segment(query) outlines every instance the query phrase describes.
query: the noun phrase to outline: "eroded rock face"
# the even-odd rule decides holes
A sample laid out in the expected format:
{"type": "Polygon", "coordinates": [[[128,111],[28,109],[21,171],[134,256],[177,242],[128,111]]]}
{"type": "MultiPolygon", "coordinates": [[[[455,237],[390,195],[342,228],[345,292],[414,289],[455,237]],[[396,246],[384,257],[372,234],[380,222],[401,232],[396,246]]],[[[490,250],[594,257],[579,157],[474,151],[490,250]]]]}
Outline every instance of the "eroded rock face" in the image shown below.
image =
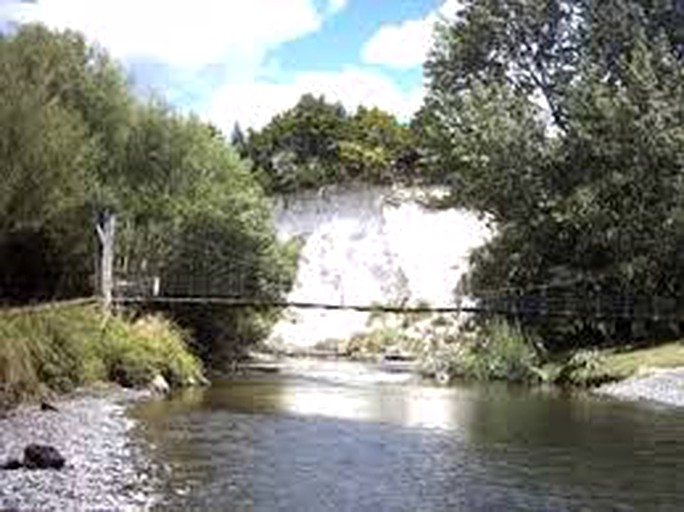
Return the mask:
{"type": "Polygon", "coordinates": [[[54,447],[45,445],[31,444],[26,447],[24,451],[24,456],[23,467],[30,469],[62,469],[64,466],[66,461],[59,451],[54,447]]]}
{"type": "MultiPolygon", "coordinates": [[[[316,192],[305,192],[274,199],[273,217],[281,240],[298,240],[301,244],[295,285],[288,297],[290,302],[307,302],[340,305],[366,305],[379,304],[415,306],[419,305],[446,306],[454,305],[454,289],[468,269],[470,251],[487,241],[492,235],[486,223],[473,214],[462,210],[435,210],[426,206],[430,198],[439,199],[443,191],[433,189],[350,186],[330,188],[316,192]]],[[[372,316],[369,312],[308,309],[293,309],[288,310],[274,327],[268,342],[278,348],[310,348],[321,342],[350,339],[355,335],[369,334],[372,316]]]]}

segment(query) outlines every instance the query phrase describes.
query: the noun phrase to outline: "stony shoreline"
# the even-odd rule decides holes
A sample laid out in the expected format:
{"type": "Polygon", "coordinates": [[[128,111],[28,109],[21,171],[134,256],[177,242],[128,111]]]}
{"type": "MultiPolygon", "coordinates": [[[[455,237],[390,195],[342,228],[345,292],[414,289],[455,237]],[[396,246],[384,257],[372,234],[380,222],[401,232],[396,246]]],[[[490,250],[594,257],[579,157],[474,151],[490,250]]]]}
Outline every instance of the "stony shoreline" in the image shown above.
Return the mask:
{"type": "Polygon", "coordinates": [[[633,376],[621,381],[600,386],[595,389],[596,393],[626,400],[637,401],[649,401],[679,407],[684,407],[684,367],[669,369],[661,369],[655,368],[644,370],[633,376]]]}
{"type": "Polygon", "coordinates": [[[112,510],[149,508],[153,504],[154,488],[149,464],[130,434],[136,425],[126,414],[126,408],[134,401],[146,397],[148,393],[109,387],[101,390],[87,390],[55,402],[58,411],[42,411],[40,407],[26,405],[9,412],[0,422],[0,461],[19,457],[27,444],[39,443],[56,447],[67,459],[64,470],[27,470],[3,471],[0,475],[0,510],[34,510],[39,509],[62,510],[103,509],[112,510]]]}

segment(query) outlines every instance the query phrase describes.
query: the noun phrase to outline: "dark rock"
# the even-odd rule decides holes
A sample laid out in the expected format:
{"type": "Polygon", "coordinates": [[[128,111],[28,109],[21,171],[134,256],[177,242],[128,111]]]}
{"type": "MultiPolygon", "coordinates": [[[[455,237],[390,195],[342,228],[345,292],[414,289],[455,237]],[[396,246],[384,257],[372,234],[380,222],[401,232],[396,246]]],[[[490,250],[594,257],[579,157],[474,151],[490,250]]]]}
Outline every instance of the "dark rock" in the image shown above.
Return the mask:
{"type": "Polygon", "coordinates": [[[9,459],[4,463],[0,466],[0,470],[17,470],[22,468],[23,466],[22,462],[16,459],[9,459]]]}
{"type": "Polygon", "coordinates": [[[26,447],[24,451],[24,461],[23,465],[28,469],[62,469],[65,464],[65,459],[59,452],[57,449],[51,446],[32,444],[26,447]]]}
{"type": "Polygon", "coordinates": [[[58,408],[47,402],[43,401],[40,403],[40,407],[41,411],[58,412],[58,408]]]}

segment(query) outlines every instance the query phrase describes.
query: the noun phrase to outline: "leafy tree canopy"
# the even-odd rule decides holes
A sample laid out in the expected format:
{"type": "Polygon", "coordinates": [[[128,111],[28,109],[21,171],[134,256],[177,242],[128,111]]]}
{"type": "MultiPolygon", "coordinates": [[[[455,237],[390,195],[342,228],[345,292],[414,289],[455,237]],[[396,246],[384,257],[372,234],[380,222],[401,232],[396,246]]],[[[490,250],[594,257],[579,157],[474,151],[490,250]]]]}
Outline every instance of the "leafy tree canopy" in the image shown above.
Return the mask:
{"type": "MultiPolygon", "coordinates": [[[[143,103],[135,97],[121,67],[103,51],[86,43],[81,35],[71,32],[55,32],[34,24],[0,39],[0,176],[0,300],[21,301],[89,294],[92,290],[95,215],[104,208],[115,210],[119,219],[117,247],[119,277],[131,281],[152,275],[162,276],[162,293],[176,295],[244,293],[258,297],[279,298],[291,285],[294,268],[293,251],[277,243],[267,200],[248,165],[215,128],[192,116],[179,114],[159,99],[143,103]],[[240,290],[226,288],[235,274],[241,278],[240,290]]],[[[201,334],[203,355],[217,355],[230,341],[253,342],[273,317],[259,312],[226,311],[218,308],[199,318],[196,312],[179,309],[169,311],[185,326],[201,334]]]]}
{"type": "MultiPolygon", "coordinates": [[[[453,204],[475,209],[490,218],[499,230],[493,241],[475,253],[470,285],[476,290],[509,288],[581,294],[588,290],[603,295],[684,297],[681,250],[684,233],[682,202],[684,132],[682,40],[681,23],[684,7],[682,1],[614,0],[487,0],[467,2],[455,23],[442,22],[437,29],[437,40],[425,65],[429,92],[424,106],[414,122],[428,153],[424,161],[430,172],[451,185],[453,204]]],[[[617,336],[598,324],[590,322],[591,339],[617,336]]],[[[563,321],[561,330],[574,336],[575,326],[563,321]]],[[[550,321],[541,328],[557,329],[550,321]]]]}
{"type": "MultiPolygon", "coordinates": [[[[319,187],[328,184],[359,180],[376,183],[397,181],[408,177],[412,173],[415,159],[412,134],[409,128],[399,123],[393,116],[376,108],[370,109],[361,107],[352,116],[338,103],[328,103],[324,97],[317,97],[307,94],[302,97],[295,107],[274,117],[263,130],[249,132],[245,153],[252,159],[268,189],[274,192],[290,192],[298,189],[319,187]]],[[[240,145],[239,133],[234,131],[234,143],[240,145]]]]}

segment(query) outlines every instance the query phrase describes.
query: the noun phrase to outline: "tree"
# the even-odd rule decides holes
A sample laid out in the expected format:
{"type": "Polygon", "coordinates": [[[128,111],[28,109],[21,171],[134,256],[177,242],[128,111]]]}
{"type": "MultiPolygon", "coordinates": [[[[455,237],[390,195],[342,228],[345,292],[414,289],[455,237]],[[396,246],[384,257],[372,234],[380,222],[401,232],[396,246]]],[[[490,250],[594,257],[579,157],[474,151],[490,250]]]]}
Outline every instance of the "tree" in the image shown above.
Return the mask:
{"type": "MultiPolygon", "coordinates": [[[[234,297],[277,300],[291,288],[296,264],[289,250],[277,242],[266,199],[247,165],[228,144],[207,125],[195,117],[180,115],[162,103],[154,103],[140,108],[129,138],[126,165],[129,180],[123,188],[119,252],[127,275],[134,277],[156,275],[161,277],[162,296],[183,297],[234,297]]],[[[224,356],[233,356],[266,334],[274,315],[261,312],[206,305],[190,307],[179,305],[165,309],[171,316],[194,334],[197,351],[206,359],[219,364],[224,356]]]]}
{"type": "Polygon", "coordinates": [[[13,36],[0,39],[0,132],[0,155],[3,180],[0,186],[0,251],[2,258],[0,279],[5,298],[22,299],[86,293],[89,285],[90,249],[92,211],[88,207],[98,190],[99,176],[107,176],[106,169],[115,167],[117,153],[114,141],[121,141],[119,112],[126,109],[128,99],[115,96],[122,82],[118,71],[102,53],[88,47],[80,36],[69,32],[56,34],[40,26],[27,26],[13,36]]]}
{"type": "Polygon", "coordinates": [[[234,125],[230,140],[233,147],[243,159],[247,157],[247,142],[244,134],[238,122],[237,121],[234,125]]]}
{"type": "MultiPolygon", "coordinates": [[[[471,287],[475,290],[512,288],[522,290],[549,288],[582,296],[588,292],[611,296],[665,296],[683,299],[681,268],[677,247],[682,242],[682,168],[680,156],[683,149],[682,66],[679,35],[664,15],[679,10],[678,3],[617,0],[602,2],[511,0],[500,2],[468,2],[458,22],[442,24],[425,70],[429,78],[428,97],[417,124],[433,173],[452,186],[452,203],[480,211],[498,227],[493,241],[474,254],[471,287]]],[[[571,333],[567,340],[578,344],[571,322],[529,321],[559,343],[559,332],[571,333]]],[[[590,343],[607,335],[596,322],[582,322],[590,343]]]]}
{"type": "MultiPolygon", "coordinates": [[[[91,294],[94,255],[93,228],[95,214],[104,208],[115,209],[119,220],[117,276],[134,282],[142,277],[162,276],[162,292],[169,295],[197,296],[208,293],[229,293],[228,278],[238,272],[248,296],[276,300],[290,288],[294,274],[294,251],[278,243],[266,198],[248,165],[216,129],[193,115],[180,115],[161,100],[137,101],[120,67],[101,50],[86,43],[82,36],[72,32],[55,32],[41,26],[27,26],[0,40],[0,219],[0,300],[18,302],[91,294]]],[[[201,314],[183,307],[166,310],[182,325],[199,335],[198,350],[207,358],[222,352],[224,347],[240,348],[264,335],[275,314],[222,308],[206,309],[201,314]]]]}
{"type": "Polygon", "coordinates": [[[318,98],[305,94],[293,108],[275,116],[267,126],[259,132],[250,131],[247,144],[248,154],[261,174],[261,178],[269,190],[277,192],[286,192],[357,180],[373,183],[391,183],[412,174],[416,158],[412,135],[408,127],[402,125],[391,115],[376,108],[359,107],[356,113],[349,115],[340,104],[327,103],[323,97],[318,98]]]}

